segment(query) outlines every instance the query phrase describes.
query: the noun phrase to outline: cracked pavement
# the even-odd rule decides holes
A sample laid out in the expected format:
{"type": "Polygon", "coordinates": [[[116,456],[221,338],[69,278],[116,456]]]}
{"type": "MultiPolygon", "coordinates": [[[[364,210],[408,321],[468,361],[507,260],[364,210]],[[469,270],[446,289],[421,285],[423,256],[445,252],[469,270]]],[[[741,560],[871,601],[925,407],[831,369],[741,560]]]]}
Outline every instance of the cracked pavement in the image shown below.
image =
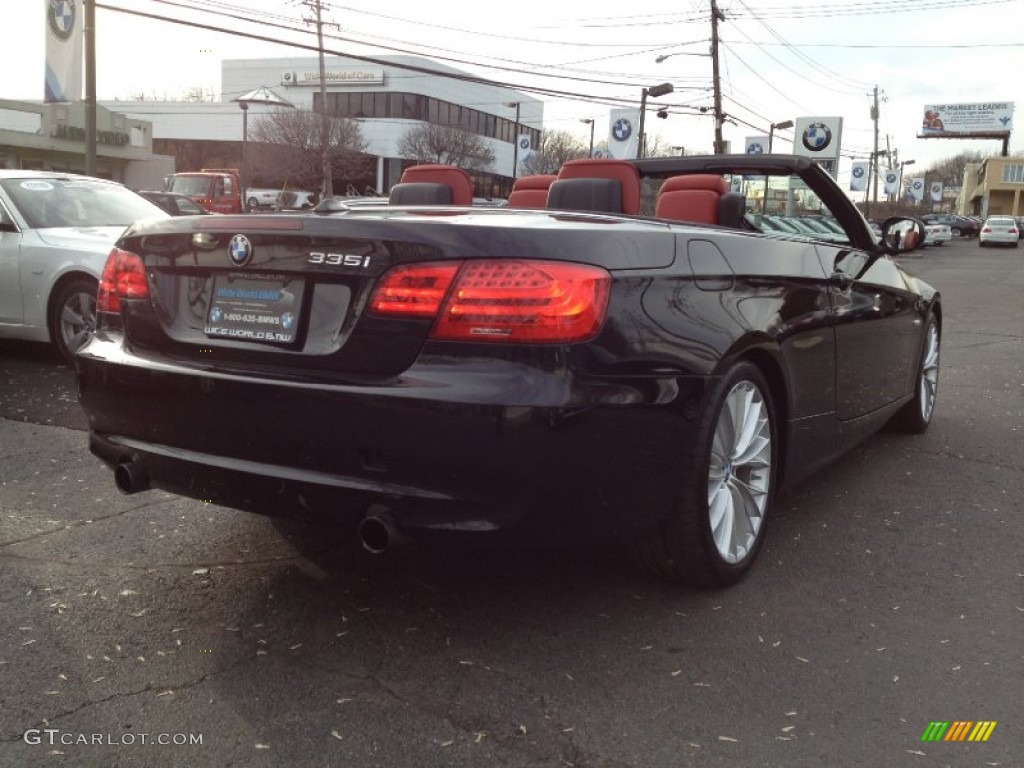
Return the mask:
{"type": "Polygon", "coordinates": [[[1020,692],[1024,687],[1024,324],[1024,261],[1015,251],[980,249],[968,239],[907,260],[912,270],[941,289],[946,301],[939,402],[935,423],[923,437],[881,432],[822,473],[779,497],[762,557],[748,580],[723,593],[667,586],[633,570],[615,551],[606,549],[503,551],[411,546],[374,559],[356,550],[349,522],[272,520],[154,492],[125,497],[116,492],[110,472],[89,454],[70,370],[41,345],[0,343],[0,766],[387,766],[665,768],[677,766],[1019,766],[1024,737],[1020,692]],[[930,720],[997,720],[988,743],[921,743],[930,720]],[[157,734],[201,736],[202,744],[155,745],[157,734]],[[25,743],[28,729],[38,729],[40,744],[25,743]]]}

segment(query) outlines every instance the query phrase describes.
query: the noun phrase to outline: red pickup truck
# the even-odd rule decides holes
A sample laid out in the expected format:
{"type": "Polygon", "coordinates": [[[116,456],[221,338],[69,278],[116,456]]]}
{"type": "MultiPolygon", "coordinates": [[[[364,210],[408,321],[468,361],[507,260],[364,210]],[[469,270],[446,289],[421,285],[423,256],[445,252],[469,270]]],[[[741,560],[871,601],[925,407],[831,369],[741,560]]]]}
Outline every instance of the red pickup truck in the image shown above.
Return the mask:
{"type": "Polygon", "coordinates": [[[228,214],[245,212],[239,173],[233,169],[203,169],[202,171],[177,173],[168,177],[167,191],[186,195],[209,212],[228,214]]]}

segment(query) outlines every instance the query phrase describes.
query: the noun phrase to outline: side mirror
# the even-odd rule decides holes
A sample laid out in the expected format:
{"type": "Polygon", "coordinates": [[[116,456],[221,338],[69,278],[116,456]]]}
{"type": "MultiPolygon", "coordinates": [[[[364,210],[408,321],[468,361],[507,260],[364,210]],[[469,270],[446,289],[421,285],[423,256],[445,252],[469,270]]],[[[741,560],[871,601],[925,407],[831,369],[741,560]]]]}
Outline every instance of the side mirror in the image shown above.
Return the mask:
{"type": "Polygon", "coordinates": [[[884,250],[888,253],[907,253],[922,246],[926,235],[924,225],[920,220],[908,217],[893,217],[885,220],[881,228],[881,242],[884,250]]]}

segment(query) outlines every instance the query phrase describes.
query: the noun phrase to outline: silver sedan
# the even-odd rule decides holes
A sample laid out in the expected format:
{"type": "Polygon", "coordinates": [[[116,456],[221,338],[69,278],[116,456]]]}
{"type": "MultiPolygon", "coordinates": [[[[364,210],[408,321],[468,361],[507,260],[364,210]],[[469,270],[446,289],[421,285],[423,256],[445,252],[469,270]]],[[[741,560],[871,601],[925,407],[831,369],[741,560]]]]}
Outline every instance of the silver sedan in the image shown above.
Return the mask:
{"type": "Polygon", "coordinates": [[[67,359],[87,340],[95,325],[95,303],[98,281],[109,253],[122,231],[133,221],[148,218],[165,218],[169,215],[143,197],[117,183],[89,177],[52,172],[0,169],[0,337],[53,342],[67,359]]]}

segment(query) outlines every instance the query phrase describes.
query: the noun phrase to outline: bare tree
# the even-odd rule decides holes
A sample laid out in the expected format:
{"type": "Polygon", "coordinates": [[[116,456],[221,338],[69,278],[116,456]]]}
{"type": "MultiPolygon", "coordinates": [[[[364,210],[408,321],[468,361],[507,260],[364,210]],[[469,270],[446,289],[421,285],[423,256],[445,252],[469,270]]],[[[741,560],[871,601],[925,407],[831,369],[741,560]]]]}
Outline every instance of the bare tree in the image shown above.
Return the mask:
{"type": "Polygon", "coordinates": [[[973,151],[964,151],[956,155],[934,163],[926,171],[927,178],[933,181],[941,180],[946,187],[958,187],[962,185],[967,164],[981,164],[990,154],[977,150],[973,151]]]}
{"type": "Polygon", "coordinates": [[[521,163],[522,174],[526,175],[533,174],[557,173],[559,169],[566,161],[588,157],[588,145],[569,132],[553,130],[543,132],[541,137],[540,146],[534,149],[527,159],[521,163]]]}
{"type": "Polygon", "coordinates": [[[399,156],[422,163],[433,163],[453,165],[468,171],[479,170],[487,170],[494,162],[495,156],[482,137],[452,127],[426,123],[410,129],[399,140],[397,148],[399,156]]]}
{"type": "MultiPolygon", "coordinates": [[[[321,146],[321,117],[319,113],[298,109],[279,109],[258,119],[250,132],[251,140],[266,145],[262,151],[249,153],[252,178],[272,179],[274,184],[309,189],[320,189],[323,169],[321,146]]],[[[361,179],[367,172],[369,158],[365,155],[366,145],[357,121],[333,117],[329,119],[328,140],[333,177],[346,182],[361,179]]]]}
{"type": "Polygon", "coordinates": [[[212,88],[200,86],[195,86],[186,90],[181,96],[181,100],[185,102],[213,102],[215,99],[215,94],[212,88]]]}

